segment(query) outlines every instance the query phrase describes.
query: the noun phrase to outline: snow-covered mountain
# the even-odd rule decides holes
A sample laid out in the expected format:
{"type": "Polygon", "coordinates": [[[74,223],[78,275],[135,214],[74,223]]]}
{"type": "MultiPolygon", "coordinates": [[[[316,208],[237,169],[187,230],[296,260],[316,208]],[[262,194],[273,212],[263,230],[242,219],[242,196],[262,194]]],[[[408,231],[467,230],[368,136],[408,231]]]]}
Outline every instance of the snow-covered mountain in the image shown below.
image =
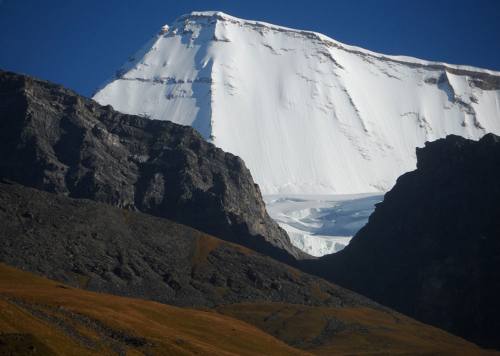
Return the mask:
{"type": "Polygon", "coordinates": [[[119,111],[150,116],[192,126],[218,146],[243,158],[264,193],[337,194],[375,192],[389,189],[401,173],[416,168],[415,147],[452,133],[476,140],[488,132],[500,133],[500,73],[476,68],[432,62],[406,57],[388,56],[340,43],[319,33],[291,29],[260,22],[239,19],[220,12],[194,12],[177,19],[170,27],[166,26],[118,71],[115,78],[93,96],[99,103],[110,104],[119,111]]]}

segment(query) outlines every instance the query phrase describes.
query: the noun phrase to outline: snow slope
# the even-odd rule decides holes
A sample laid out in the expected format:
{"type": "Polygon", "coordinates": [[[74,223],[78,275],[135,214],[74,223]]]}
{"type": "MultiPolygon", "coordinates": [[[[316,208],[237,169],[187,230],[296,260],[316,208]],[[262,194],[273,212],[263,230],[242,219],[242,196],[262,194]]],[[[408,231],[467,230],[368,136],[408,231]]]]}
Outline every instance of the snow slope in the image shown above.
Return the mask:
{"type": "Polygon", "coordinates": [[[166,26],[118,71],[116,77],[95,94],[94,99],[103,104],[110,104],[118,110],[193,126],[206,138],[225,150],[242,157],[265,194],[343,194],[387,191],[399,175],[416,167],[415,147],[452,133],[476,140],[488,132],[500,133],[500,73],[476,68],[425,61],[407,57],[387,56],[343,44],[318,33],[290,29],[260,22],[239,19],[220,12],[195,12],[178,18],[170,27],[166,26]]]}

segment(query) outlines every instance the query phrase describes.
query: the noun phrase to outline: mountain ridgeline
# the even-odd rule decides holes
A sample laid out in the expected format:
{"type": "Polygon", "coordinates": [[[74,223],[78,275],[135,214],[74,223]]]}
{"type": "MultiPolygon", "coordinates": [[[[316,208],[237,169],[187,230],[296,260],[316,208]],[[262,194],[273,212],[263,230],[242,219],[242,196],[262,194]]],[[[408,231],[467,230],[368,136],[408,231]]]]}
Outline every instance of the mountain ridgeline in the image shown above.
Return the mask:
{"type": "Polygon", "coordinates": [[[306,257],[305,253],[292,246],[287,235],[268,215],[258,187],[241,159],[218,148],[204,140],[194,129],[165,121],[157,121],[116,112],[109,106],[103,107],[62,87],[26,76],[0,71],[0,176],[24,185],[77,198],[86,198],[132,210],[137,210],[183,223],[218,237],[241,244],[292,264],[295,257],[306,257]]]}
{"type": "Polygon", "coordinates": [[[367,225],[362,228],[343,251],[306,264],[306,269],[419,320],[437,326],[485,347],[500,348],[498,335],[500,325],[500,137],[489,133],[477,142],[456,136],[452,136],[426,144],[424,148],[417,150],[418,163],[417,170],[405,174],[399,178],[394,188],[386,194],[383,202],[378,204],[367,225]]]}

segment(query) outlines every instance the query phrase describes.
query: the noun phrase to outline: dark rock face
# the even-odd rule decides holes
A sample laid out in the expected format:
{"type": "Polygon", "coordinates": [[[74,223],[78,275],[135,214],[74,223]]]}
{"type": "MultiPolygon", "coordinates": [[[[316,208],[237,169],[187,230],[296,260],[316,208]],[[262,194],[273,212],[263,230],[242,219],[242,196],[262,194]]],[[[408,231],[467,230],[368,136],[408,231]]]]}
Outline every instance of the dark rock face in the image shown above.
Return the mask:
{"type": "Polygon", "coordinates": [[[309,262],[305,261],[306,268],[333,281],[424,322],[432,324],[486,347],[500,348],[500,225],[500,137],[489,134],[477,142],[454,136],[426,144],[425,148],[417,150],[418,165],[416,170],[401,176],[392,190],[385,195],[384,201],[377,206],[368,223],[342,252],[309,262]]]}
{"type": "Polygon", "coordinates": [[[241,244],[293,264],[293,257],[307,257],[291,244],[287,235],[267,214],[259,189],[241,159],[223,151],[208,143],[191,128],[164,121],[156,121],[136,116],[120,114],[108,106],[103,107],[62,87],[28,77],[0,71],[0,176],[28,186],[77,198],[86,198],[133,210],[137,210],[176,221],[196,228],[221,238],[241,244]]]}
{"type": "Polygon", "coordinates": [[[22,269],[38,273],[71,285],[96,291],[154,300],[165,303],[186,306],[208,307],[247,301],[259,302],[268,301],[311,305],[346,306],[364,306],[383,310],[377,304],[356,294],[309,275],[241,246],[220,240],[185,226],[160,218],[83,199],[75,199],[26,187],[12,183],[0,183],[0,261],[22,269]]]}

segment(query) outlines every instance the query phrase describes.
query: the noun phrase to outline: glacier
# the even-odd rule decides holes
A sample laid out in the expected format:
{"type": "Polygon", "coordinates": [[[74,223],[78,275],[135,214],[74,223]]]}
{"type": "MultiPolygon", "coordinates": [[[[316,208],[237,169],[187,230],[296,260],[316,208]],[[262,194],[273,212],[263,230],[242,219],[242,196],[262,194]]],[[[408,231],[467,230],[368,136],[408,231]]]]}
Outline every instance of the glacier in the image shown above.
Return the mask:
{"type": "Polygon", "coordinates": [[[318,257],[340,251],[348,244],[357,231],[366,224],[377,203],[383,201],[383,196],[379,194],[355,194],[353,195],[265,195],[264,199],[269,214],[288,234],[292,243],[297,247],[310,255],[318,257]]]}

